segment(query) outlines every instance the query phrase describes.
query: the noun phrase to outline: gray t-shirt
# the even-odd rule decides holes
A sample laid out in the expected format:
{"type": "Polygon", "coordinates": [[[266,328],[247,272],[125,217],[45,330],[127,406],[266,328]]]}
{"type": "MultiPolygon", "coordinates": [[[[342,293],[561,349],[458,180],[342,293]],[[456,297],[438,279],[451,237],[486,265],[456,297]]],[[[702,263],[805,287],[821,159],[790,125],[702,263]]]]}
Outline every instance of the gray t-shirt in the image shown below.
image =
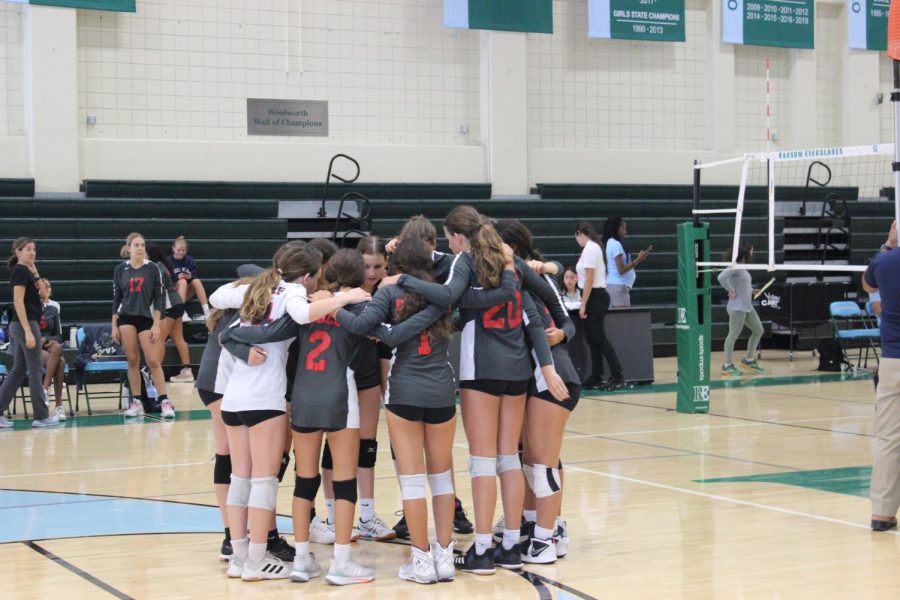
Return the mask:
{"type": "Polygon", "coordinates": [[[734,293],[735,297],[728,301],[727,307],[728,311],[753,312],[752,301],[752,284],[749,270],[729,267],[719,274],[718,278],[719,284],[728,291],[734,293]]]}
{"type": "Polygon", "coordinates": [[[139,316],[153,319],[155,310],[160,312],[161,317],[165,310],[165,292],[161,270],[155,262],[147,261],[137,269],[133,268],[128,261],[119,264],[115,269],[113,280],[113,314],[139,316]]]}
{"type": "MultiPolygon", "coordinates": [[[[239,310],[229,309],[224,312],[213,331],[209,333],[208,339],[203,352],[198,370],[195,386],[198,390],[203,390],[207,392],[214,392],[221,348],[219,336],[237,316],[239,310]]],[[[242,358],[246,359],[246,354],[242,358]]]]}

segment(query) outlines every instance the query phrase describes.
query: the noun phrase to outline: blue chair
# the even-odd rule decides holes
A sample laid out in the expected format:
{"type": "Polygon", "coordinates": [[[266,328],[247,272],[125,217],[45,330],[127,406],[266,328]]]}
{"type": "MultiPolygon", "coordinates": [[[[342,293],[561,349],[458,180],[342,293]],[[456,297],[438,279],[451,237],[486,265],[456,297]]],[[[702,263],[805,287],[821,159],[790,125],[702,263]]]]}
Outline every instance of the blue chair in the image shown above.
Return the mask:
{"type": "MultiPolygon", "coordinates": [[[[69,385],[69,368],[67,363],[64,363],[64,370],[63,383],[65,394],[65,401],[68,402],[69,408],[69,415],[70,417],[74,416],[69,385]]],[[[29,388],[27,377],[20,388],[20,392],[18,396],[22,403],[24,418],[29,418],[27,407],[26,388],[29,388]]],[[[16,401],[14,401],[12,407],[12,414],[16,415],[16,401]]],[[[47,399],[49,405],[50,399],[47,399]]]]}
{"type": "MultiPolygon", "coordinates": [[[[876,344],[880,346],[880,331],[878,327],[872,326],[871,319],[863,313],[858,304],[852,301],[840,301],[829,304],[829,311],[836,338],[840,343],[845,356],[849,357],[848,350],[855,349],[857,353],[856,369],[867,368],[870,349],[878,364],[879,360],[876,344]]],[[[871,308],[867,305],[867,311],[871,308]]]]}
{"type": "MultiPolygon", "coordinates": [[[[117,408],[122,395],[123,383],[127,376],[128,364],[126,360],[98,360],[86,364],[83,370],[83,376],[76,387],[76,399],[75,410],[78,411],[80,406],[80,398],[83,392],[88,411],[88,415],[92,415],[92,410],[90,402],[92,395],[94,399],[103,398],[116,398],[117,408]],[[93,379],[106,379],[107,384],[111,374],[117,374],[118,388],[117,392],[89,392],[88,383],[89,376],[93,379]]],[[[79,327],[76,334],[77,347],[81,348],[85,338],[84,327],[79,327]]]]}

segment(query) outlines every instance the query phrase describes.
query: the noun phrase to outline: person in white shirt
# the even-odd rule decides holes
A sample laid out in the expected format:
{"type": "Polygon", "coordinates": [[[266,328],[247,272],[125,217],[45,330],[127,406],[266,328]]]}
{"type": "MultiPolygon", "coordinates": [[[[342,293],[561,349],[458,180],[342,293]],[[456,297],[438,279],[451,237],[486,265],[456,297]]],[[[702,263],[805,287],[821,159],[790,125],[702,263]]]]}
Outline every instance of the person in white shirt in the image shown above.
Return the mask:
{"type": "Polygon", "coordinates": [[[605,333],[605,318],[610,305],[610,297],[606,289],[606,262],[600,239],[592,225],[585,220],[577,225],[575,232],[576,241],[584,249],[576,265],[579,286],[582,290],[581,305],[579,309],[579,317],[586,320],[585,337],[591,351],[592,375],[583,384],[584,388],[611,390],[621,389],[625,384],[621,365],[613,347],[605,333]],[[610,366],[611,376],[608,382],[603,381],[603,360],[604,356],[610,366]]]}
{"type": "Polygon", "coordinates": [[[641,251],[632,262],[630,254],[626,252],[622,243],[627,234],[627,228],[625,220],[621,217],[611,217],[606,220],[603,233],[603,242],[606,254],[607,278],[607,290],[611,298],[610,307],[631,307],[630,291],[634,286],[636,278],[635,267],[645,261],[652,249],[652,245],[641,251]]]}

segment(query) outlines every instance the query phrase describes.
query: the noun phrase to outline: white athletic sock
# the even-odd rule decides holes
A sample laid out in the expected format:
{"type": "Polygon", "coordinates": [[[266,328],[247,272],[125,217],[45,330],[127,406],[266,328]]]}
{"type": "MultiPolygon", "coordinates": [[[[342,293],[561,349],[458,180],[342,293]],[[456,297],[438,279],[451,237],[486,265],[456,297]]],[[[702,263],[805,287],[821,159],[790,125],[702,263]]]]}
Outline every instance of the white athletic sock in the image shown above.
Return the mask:
{"type": "Polygon", "coordinates": [[[257,563],[263,560],[265,557],[267,546],[266,542],[260,543],[254,543],[250,542],[249,545],[249,550],[248,557],[250,562],[257,563]]]}
{"type": "Polygon", "coordinates": [[[551,529],[548,529],[535,525],[534,532],[534,538],[545,541],[551,539],[553,532],[551,529]]]}
{"type": "Polygon", "coordinates": [[[248,552],[249,538],[246,537],[241,539],[232,539],[231,542],[232,547],[234,556],[241,558],[247,558],[248,552]]]}
{"type": "Polygon", "coordinates": [[[309,542],[308,540],[304,542],[295,541],[294,545],[296,556],[304,558],[308,556],[309,552],[309,542]]]}
{"type": "Polygon", "coordinates": [[[203,303],[202,308],[204,315],[208,317],[210,309],[208,304],[204,304],[203,303]]]}
{"type": "Polygon", "coordinates": [[[343,563],[349,560],[350,554],[350,544],[334,544],[333,549],[333,556],[334,560],[340,563],[343,563]]]}
{"type": "Polygon", "coordinates": [[[507,550],[511,549],[514,545],[518,543],[520,534],[520,529],[503,529],[503,537],[502,544],[504,549],[507,550]]]}
{"type": "Polygon", "coordinates": [[[336,518],[335,515],[335,499],[331,498],[332,499],[326,498],[325,501],[328,517],[328,523],[333,524],[336,518]]]}
{"type": "Polygon", "coordinates": [[[492,535],[490,534],[481,534],[475,533],[475,539],[476,553],[480,555],[485,553],[491,547],[492,535]]]}
{"type": "Polygon", "coordinates": [[[523,512],[524,519],[529,522],[536,522],[537,518],[537,510],[531,510],[525,509],[523,512]]]}
{"type": "Polygon", "coordinates": [[[364,498],[359,500],[360,512],[360,517],[362,521],[370,521],[375,515],[374,499],[366,499],[364,498]]]}

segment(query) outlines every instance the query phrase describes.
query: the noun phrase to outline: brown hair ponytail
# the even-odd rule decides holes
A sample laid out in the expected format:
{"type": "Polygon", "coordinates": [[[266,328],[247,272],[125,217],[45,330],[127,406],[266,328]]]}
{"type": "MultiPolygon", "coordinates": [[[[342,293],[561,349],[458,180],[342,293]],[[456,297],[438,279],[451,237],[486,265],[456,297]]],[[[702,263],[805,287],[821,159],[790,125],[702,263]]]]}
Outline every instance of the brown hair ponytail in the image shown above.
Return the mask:
{"type": "Polygon", "coordinates": [[[18,258],[15,253],[21,250],[30,243],[33,243],[33,239],[26,237],[19,237],[12,242],[12,253],[7,259],[8,268],[12,269],[16,265],[18,264],[18,258]]]}
{"type": "Polygon", "coordinates": [[[486,287],[495,288],[499,287],[504,264],[503,242],[490,220],[479,213],[472,206],[463,205],[455,207],[447,216],[444,225],[448,232],[464,235],[468,239],[470,247],[470,252],[474,262],[478,281],[486,287]]]}
{"type": "Polygon", "coordinates": [[[321,267],[322,255],[316,250],[305,245],[302,247],[293,247],[286,249],[282,248],[277,260],[275,267],[267,269],[255,277],[245,295],[240,311],[240,315],[243,320],[255,323],[261,322],[267,316],[272,293],[281,280],[292,282],[308,274],[315,275],[321,267]]]}

